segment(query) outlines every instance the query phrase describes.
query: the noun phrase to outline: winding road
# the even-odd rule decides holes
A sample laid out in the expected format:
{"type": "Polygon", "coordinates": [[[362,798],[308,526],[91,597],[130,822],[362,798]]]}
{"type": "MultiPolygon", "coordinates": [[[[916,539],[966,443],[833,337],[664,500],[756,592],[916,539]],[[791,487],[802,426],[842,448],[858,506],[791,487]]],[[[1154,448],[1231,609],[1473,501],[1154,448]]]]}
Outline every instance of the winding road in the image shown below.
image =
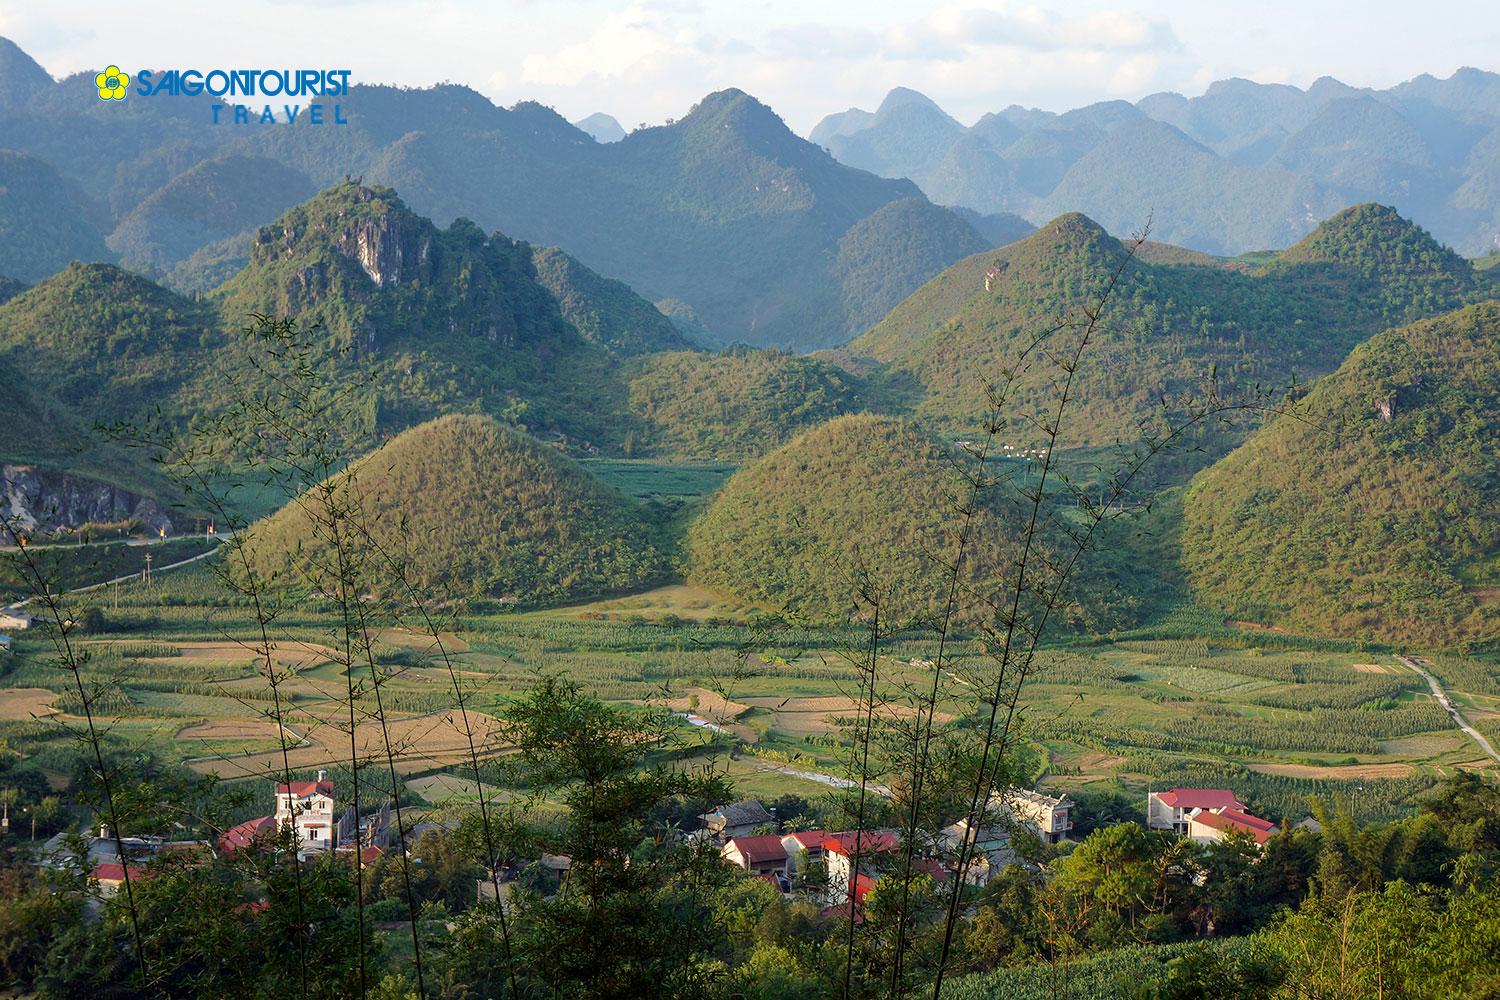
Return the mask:
{"type": "Polygon", "coordinates": [[[1426,679],[1435,698],[1448,712],[1457,724],[1480,748],[1487,755],[1500,764],[1500,755],[1486,737],[1471,726],[1452,699],[1442,687],[1436,677],[1425,669],[1422,658],[1397,654],[1397,660],[1426,679]]]}

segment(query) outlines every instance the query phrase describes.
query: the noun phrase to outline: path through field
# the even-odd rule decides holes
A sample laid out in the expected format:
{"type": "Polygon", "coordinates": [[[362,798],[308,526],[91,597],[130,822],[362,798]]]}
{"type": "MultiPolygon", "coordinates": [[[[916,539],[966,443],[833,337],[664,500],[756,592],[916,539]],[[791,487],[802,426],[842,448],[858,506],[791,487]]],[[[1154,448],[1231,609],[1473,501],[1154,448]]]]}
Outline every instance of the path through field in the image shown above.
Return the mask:
{"type": "Polygon", "coordinates": [[[1461,730],[1471,737],[1483,752],[1500,764],[1500,755],[1486,737],[1473,728],[1447,693],[1440,685],[1439,681],[1421,665],[1424,661],[1417,657],[1398,655],[1397,659],[1405,665],[1425,678],[1438,702],[1447,710],[1461,730]]]}

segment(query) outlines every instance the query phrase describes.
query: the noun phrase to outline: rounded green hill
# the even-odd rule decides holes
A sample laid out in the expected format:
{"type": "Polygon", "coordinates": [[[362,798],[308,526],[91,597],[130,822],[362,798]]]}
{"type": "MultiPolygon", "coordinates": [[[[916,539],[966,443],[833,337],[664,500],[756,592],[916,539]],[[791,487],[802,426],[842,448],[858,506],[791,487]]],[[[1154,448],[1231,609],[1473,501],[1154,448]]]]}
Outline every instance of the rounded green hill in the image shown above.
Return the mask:
{"type": "MultiPolygon", "coordinates": [[[[339,501],[357,511],[347,526],[356,539],[366,530],[369,542],[357,542],[370,573],[363,586],[377,593],[400,593],[389,572],[390,559],[403,560],[410,580],[427,590],[511,600],[520,605],[548,604],[642,587],[660,581],[668,565],[628,500],[591,478],[579,465],[556,451],[487,417],[454,414],[406,431],[336,476],[339,501]]],[[[254,527],[245,549],[256,571],[327,592],[314,567],[331,565],[332,536],[316,497],[305,495],[254,527]]]]}
{"type": "Polygon", "coordinates": [[[1317,383],[1293,413],[1281,415],[1237,450],[1198,476],[1185,496],[1183,537],[1186,576],[1198,597],[1239,617],[1312,631],[1412,643],[1445,644],[1494,636],[1500,621],[1500,471],[1495,444],[1500,438],[1500,304],[1486,303],[1377,335],[1356,350],[1336,372],[1317,383]]]}

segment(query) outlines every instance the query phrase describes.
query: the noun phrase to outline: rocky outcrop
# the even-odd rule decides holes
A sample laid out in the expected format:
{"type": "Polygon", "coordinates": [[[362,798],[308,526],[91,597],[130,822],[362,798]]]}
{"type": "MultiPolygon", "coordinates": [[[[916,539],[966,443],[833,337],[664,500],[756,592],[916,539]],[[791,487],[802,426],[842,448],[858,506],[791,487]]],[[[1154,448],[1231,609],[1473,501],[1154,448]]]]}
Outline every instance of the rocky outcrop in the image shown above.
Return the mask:
{"type": "Polygon", "coordinates": [[[106,483],[27,465],[0,465],[0,508],[6,517],[29,531],[74,528],[91,523],[98,524],[137,520],[153,535],[163,530],[173,534],[173,524],[156,500],[106,483]]]}

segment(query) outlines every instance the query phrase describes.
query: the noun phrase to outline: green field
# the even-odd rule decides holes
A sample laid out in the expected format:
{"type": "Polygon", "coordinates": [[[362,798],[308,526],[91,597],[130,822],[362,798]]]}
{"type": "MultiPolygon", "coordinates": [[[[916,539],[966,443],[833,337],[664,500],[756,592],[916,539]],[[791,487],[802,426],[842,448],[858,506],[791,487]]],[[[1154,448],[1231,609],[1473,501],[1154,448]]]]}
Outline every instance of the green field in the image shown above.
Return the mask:
{"type": "MultiPolygon", "coordinates": [[[[1181,607],[1144,629],[1111,638],[1064,637],[1040,653],[1023,698],[1023,722],[1043,785],[1072,792],[1140,796],[1146,788],[1178,783],[1229,784],[1273,817],[1304,812],[1307,794],[1357,793],[1361,812],[1389,815],[1440,776],[1481,761],[1477,747],[1455,728],[1420,679],[1386,651],[1233,627],[1201,609],[1181,607]]],[[[495,752],[493,716],[542,675],[565,674],[603,701],[660,704],[700,714],[728,730],[740,753],[732,772],[742,794],[820,796],[829,790],[787,770],[841,774],[846,766],[838,725],[857,711],[858,674],[848,652],[862,637],[847,629],[789,627],[767,632],[764,612],[682,584],[571,607],[512,614],[463,615],[442,637],[454,674],[429,635],[392,628],[377,632],[376,651],[402,779],[427,780],[411,793],[429,804],[446,796],[472,801],[466,739],[454,711],[454,677],[465,692],[479,742],[495,752]]],[[[150,747],[187,767],[233,780],[274,775],[281,766],[269,695],[253,649],[254,619],[247,609],[225,598],[209,561],[120,589],[107,611],[114,632],[87,638],[86,682],[101,689],[94,711],[110,721],[110,739],[150,747]]],[[[282,686],[295,770],[337,767],[349,757],[345,676],[328,655],[336,619],[329,608],[286,608],[278,620],[277,665],[291,673],[282,686]]],[[[74,745],[63,726],[78,706],[46,643],[37,633],[21,633],[17,651],[0,676],[0,738],[47,769],[67,774],[74,745]]],[[[1500,670],[1491,662],[1442,656],[1433,663],[1477,726],[1491,730],[1500,719],[1500,670]]],[[[929,684],[936,637],[918,634],[891,638],[880,661],[881,689],[899,713],[901,686],[929,684]]],[[[945,685],[940,710],[953,717],[974,710],[974,685],[983,685],[988,663],[970,642],[950,644],[955,683],[945,685]]],[[[359,753],[374,761],[383,751],[368,690],[360,696],[359,753]]],[[[684,725],[689,745],[708,737],[684,725]]]]}

